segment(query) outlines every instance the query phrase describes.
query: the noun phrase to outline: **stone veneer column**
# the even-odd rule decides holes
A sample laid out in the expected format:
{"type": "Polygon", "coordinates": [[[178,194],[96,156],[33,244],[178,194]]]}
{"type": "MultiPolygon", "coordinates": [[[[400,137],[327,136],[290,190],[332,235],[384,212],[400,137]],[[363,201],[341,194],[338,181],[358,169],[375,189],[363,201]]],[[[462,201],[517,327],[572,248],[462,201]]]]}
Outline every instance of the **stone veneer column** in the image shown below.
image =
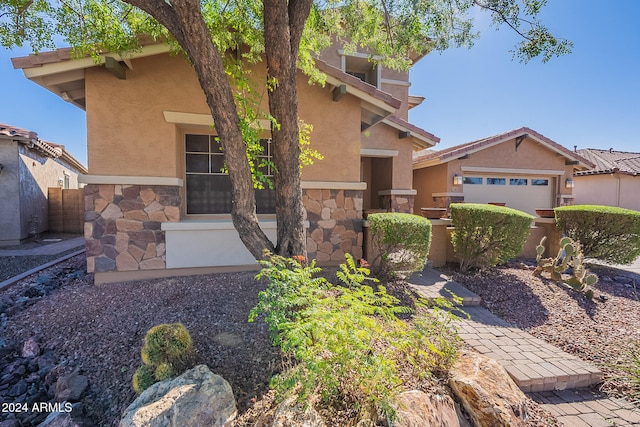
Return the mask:
{"type": "Polygon", "coordinates": [[[460,203],[464,202],[464,196],[456,196],[447,195],[443,196],[433,196],[432,198],[434,202],[434,207],[439,208],[445,208],[449,209],[449,205],[452,203],[460,203]]]}
{"type": "Polygon", "coordinates": [[[391,212],[409,213],[413,213],[414,205],[414,195],[397,195],[392,194],[388,195],[379,195],[380,205],[386,209],[391,212]]]}
{"type": "Polygon", "coordinates": [[[362,225],[363,190],[338,190],[304,189],[303,194],[303,202],[309,224],[307,232],[307,250],[309,259],[315,259],[320,262],[326,262],[330,261],[343,262],[345,253],[351,253],[357,260],[362,257],[363,234],[362,225]]]}
{"type": "Polygon", "coordinates": [[[180,220],[180,188],[174,186],[90,184],[84,188],[85,200],[85,218],[84,233],[86,241],[87,272],[127,271],[161,269],[166,268],[165,255],[165,233],[161,229],[161,222],[175,222],[180,220]]]}

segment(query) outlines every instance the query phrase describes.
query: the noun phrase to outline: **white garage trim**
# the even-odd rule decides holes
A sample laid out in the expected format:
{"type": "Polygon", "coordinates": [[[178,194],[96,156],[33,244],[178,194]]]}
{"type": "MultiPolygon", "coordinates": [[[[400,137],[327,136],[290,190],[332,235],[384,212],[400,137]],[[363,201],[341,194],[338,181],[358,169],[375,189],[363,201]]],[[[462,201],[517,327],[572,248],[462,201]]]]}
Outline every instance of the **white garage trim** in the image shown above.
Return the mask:
{"type": "Polygon", "coordinates": [[[485,167],[465,166],[461,166],[461,170],[464,172],[489,173],[511,174],[518,175],[562,175],[566,172],[563,170],[555,170],[533,169],[517,169],[503,168],[485,167]]]}
{"type": "Polygon", "coordinates": [[[529,213],[534,214],[536,209],[543,208],[548,209],[554,206],[555,184],[556,178],[552,176],[542,176],[538,174],[505,174],[493,173],[489,174],[483,173],[465,173],[463,188],[465,196],[465,202],[480,203],[488,203],[495,202],[506,203],[506,206],[529,213]]]}

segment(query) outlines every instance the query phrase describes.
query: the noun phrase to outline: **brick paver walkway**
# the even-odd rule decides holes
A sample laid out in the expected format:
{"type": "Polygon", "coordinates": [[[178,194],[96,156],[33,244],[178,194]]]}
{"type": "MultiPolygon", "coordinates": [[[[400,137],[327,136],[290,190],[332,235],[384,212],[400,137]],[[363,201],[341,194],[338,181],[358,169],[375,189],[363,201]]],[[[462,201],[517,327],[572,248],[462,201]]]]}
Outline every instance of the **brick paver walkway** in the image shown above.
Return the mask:
{"type": "Polygon", "coordinates": [[[537,338],[499,318],[486,309],[479,306],[481,300],[479,296],[434,270],[427,268],[421,273],[412,275],[408,280],[412,285],[413,289],[426,298],[450,297],[450,291],[463,299],[463,309],[469,316],[461,316],[460,333],[461,338],[478,352],[496,360],[504,367],[519,387],[568,427],[631,426],[640,426],[640,411],[625,400],[609,398],[586,387],[599,383],[604,375],[597,367],[537,338]]]}

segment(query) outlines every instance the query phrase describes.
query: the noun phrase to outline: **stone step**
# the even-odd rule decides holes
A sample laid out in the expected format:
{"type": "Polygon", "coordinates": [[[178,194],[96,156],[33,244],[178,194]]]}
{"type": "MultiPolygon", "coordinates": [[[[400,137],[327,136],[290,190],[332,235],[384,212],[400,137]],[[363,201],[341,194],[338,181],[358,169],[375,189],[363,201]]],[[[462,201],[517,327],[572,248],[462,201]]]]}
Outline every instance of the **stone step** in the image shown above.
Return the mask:
{"type": "Polygon", "coordinates": [[[421,272],[412,274],[407,280],[411,288],[425,298],[430,300],[443,297],[449,300],[453,299],[452,294],[462,299],[462,306],[478,306],[482,299],[476,294],[470,291],[457,282],[452,281],[446,276],[430,268],[427,268],[421,272]]]}
{"type": "Polygon", "coordinates": [[[519,387],[525,392],[536,392],[571,389],[585,387],[602,382],[603,373],[596,367],[540,339],[534,337],[526,332],[512,326],[482,307],[466,307],[462,308],[470,317],[461,316],[460,335],[464,342],[472,347],[478,352],[496,360],[504,367],[519,387]]]}

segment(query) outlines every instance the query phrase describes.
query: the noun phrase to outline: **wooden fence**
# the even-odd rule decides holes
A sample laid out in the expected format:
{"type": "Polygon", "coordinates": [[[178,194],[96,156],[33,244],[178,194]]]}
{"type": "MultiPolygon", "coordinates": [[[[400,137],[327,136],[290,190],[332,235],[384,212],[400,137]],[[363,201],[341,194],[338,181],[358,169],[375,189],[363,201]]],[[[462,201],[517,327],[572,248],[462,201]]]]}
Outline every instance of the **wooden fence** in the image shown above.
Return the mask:
{"type": "Polygon", "coordinates": [[[83,189],[72,189],[48,188],[48,219],[50,232],[82,234],[84,231],[84,193],[83,189]]]}

